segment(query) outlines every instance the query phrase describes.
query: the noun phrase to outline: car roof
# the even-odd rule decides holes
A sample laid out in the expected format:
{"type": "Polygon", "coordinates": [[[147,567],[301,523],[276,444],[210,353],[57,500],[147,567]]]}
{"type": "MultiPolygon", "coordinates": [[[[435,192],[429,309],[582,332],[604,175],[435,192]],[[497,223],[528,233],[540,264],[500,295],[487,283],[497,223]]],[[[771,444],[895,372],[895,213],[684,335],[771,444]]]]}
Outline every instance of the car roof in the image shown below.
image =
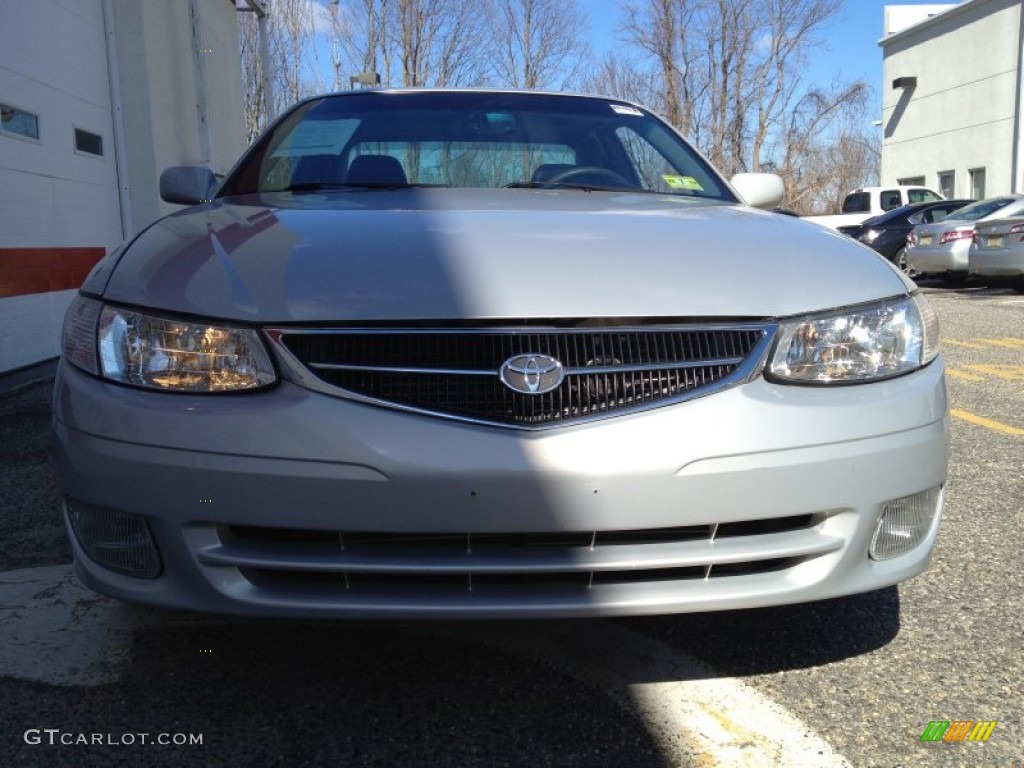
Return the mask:
{"type": "Polygon", "coordinates": [[[310,96],[300,100],[292,106],[325,98],[362,96],[373,94],[387,96],[398,96],[408,94],[449,94],[466,93],[504,95],[559,97],[605,101],[633,106],[649,111],[649,109],[641,103],[622,98],[603,95],[575,92],[539,90],[515,88],[473,87],[402,87],[400,88],[369,88],[327,92],[310,96]]]}
{"type": "Polygon", "coordinates": [[[921,227],[949,225],[955,222],[964,222],[959,226],[974,225],[981,221],[990,220],[1000,218],[1008,218],[1013,215],[1024,214],[1020,204],[1024,203],[1024,194],[1011,193],[1004,195],[997,195],[976,201],[970,205],[975,206],[985,203],[990,203],[998,201],[1004,201],[1002,205],[989,213],[977,218],[962,219],[963,210],[970,206],[966,206],[950,214],[941,221],[928,224],[916,225],[921,227]],[[1000,216],[1000,211],[1013,205],[1013,210],[1004,216],[1000,216]],[[957,218],[960,213],[961,218],[957,218]]]}
{"type": "Polygon", "coordinates": [[[965,206],[976,201],[969,199],[962,200],[958,199],[949,200],[941,200],[913,203],[909,203],[898,208],[887,211],[863,222],[864,225],[879,224],[888,224],[897,219],[902,218],[906,218],[920,212],[932,208],[952,204],[958,204],[965,206]]]}

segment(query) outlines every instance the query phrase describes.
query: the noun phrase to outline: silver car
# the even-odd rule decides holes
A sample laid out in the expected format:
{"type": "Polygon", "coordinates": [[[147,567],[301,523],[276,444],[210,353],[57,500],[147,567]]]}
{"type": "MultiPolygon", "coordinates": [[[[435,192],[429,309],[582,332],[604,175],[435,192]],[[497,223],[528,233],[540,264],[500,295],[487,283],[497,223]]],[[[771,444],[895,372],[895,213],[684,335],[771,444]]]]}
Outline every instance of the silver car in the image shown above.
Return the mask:
{"type": "Polygon", "coordinates": [[[905,264],[912,271],[924,276],[938,276],[949,282],[955,283],[965,281],[969,275],[969,252],[976,225],[984,221],[1024,213],[1024,195],[1007,195],[979,201],[961,208],[935,223],[915,226],[908,238],[905,254],[905,264]]]}
{"type": "Polygon", "coordinates": [[[925,569],[936,541],[947,471],[949,424],[936,315],[911,281],[863,246],[815,225],[750,207],[779,204],[779,178],[743,174],[729,184],[667,124],[635,103],[589,97],[498,91],[363,91],[310,99],[289,111],[251,148],[218,189],[205,168],[171,168],[161,179],[165,199],[197,204],[158,221],[98,264],[67,313],[54,408],[60,483],[79,576],[88,586],[124,600],[214,612],[274,616],[460,618],[622,615],[735,609],[821,599],[893,585],[925,569]]]}
{"type": "Polygon", "coordinates": [[[1024,293],[1024,216],[979,222],[969,253],[970,273],[980,275],[1014,278],[1012,284],[1018,292],[1024,293]]]}

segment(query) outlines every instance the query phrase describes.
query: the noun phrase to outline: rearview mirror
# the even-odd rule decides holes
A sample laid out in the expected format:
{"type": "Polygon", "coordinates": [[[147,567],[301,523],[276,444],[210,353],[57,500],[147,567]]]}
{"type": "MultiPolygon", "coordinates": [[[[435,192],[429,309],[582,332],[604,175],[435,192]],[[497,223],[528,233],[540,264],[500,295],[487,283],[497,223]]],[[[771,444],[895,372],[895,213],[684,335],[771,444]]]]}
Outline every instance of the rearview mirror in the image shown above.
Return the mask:
{"type": "Polygon", "coordinates": [[[771,209],[781,205],[785,192],[783,181],[778,175],[763,173],[739,173],[732,177],[731,184],[747,204],[753,207],[764,209],[771,209]]]}
{"type": "Polygon", "coordinates": [[[164,201],[177,204],[192,205],[212,200],[218,186],[217,178],[210,169],[202,166],[176,166],[165,169],[161,174],[159,183],[160,195],[164,201]]]}

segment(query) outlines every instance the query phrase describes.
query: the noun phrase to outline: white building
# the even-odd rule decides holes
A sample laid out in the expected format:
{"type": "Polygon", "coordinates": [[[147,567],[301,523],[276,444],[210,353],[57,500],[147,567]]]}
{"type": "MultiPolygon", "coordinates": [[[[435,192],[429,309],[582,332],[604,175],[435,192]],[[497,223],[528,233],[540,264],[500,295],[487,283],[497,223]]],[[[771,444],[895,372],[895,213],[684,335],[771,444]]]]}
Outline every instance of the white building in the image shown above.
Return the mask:
{"type": "Polygon", "coordinates": [[[0,373],[58,356],[61,319],[74,290],[99,258],[158,217],[176,208],[159,200],[158,176],[166,166],[207,164],[216,173],[226,172],[245,147],[236,11],[233,0],[0,0],[0,373]]]}
{"type": "Polygon", "coordinates": [[[1024,191],[1024,124],[1021,101],[1024,96],[1024,17],[1021,0],[968,0],[956,5],[885,7],[886,36],[879,43],[883,51],[883,134],[881,176],[883,183],[922,184],[942,192],[947,197],[979,198],[1024,191]]]}

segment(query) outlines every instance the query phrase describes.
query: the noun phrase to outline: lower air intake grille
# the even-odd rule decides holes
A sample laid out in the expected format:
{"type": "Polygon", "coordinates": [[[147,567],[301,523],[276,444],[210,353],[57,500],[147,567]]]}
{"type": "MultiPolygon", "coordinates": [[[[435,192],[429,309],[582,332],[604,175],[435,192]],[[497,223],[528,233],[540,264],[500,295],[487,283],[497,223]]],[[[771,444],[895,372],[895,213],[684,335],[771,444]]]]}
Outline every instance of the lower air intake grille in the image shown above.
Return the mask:
{"type": "Polygon", "coordinates": [[[696,581],[777,572],[836,549],[841,543],[816,529],[823,517],[809,514],[781,518],[647,530],[495,534],[377,533],[233,526],[218,526],[218,545],[205,549],[200,557],[205,565],[235,567],[251,584],[283,594],[311,589],[325,593],[340,590],[347,594],[404,595],[425,591],[450,595],[470,593],[480,596],[489,590],[518,589],[541,595],[547,590],[584,590],[601,585],[696,581]]]}

